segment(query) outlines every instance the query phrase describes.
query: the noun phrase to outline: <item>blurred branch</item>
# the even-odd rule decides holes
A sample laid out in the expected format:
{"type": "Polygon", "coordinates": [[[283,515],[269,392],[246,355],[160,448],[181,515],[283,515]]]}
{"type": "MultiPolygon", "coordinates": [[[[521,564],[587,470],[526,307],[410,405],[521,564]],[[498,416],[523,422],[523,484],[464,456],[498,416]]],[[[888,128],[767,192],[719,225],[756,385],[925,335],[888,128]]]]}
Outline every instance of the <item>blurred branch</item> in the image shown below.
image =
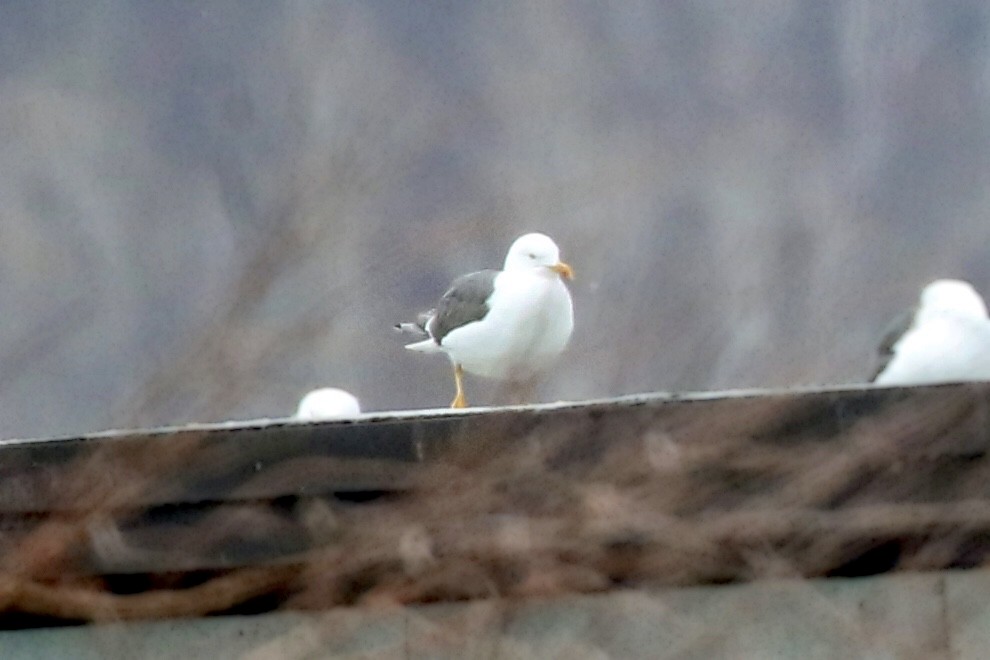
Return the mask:
{"type": "Polygon", "coordinates": [[[132,595],[119,595],[100,590],[37,583],[24,578],[0,574],[0,611],[13,611],[57,617],[62,619],[101,622],[140,619],[157,619],[200,616],[215,612],[228,610],[252,598],[282,587],[299,573],[299,566],[267,566],[240,569],[190,588],[175,590],[158,590],[132,595]]]}

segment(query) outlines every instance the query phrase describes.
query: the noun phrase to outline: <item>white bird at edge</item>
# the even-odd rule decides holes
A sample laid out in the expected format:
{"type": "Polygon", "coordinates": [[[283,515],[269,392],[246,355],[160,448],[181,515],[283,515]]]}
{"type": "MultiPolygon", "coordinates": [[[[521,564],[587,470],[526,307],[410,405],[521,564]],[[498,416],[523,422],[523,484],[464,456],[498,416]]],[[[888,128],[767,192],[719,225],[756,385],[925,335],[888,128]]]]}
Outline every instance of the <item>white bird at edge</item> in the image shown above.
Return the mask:
{"type": "Polygon", "coordinates": [[[468,406],[463,386],[463,372],[503,380],[526,380],[546,370],[564,350],[570,339],[574,325],[571,295],[563,280],[573,279],[573,269],[561,260],[559,248],[551,238],[541,233],[530,233],[515,239],[507,253],[502,270],[481,270],[456,278],[434,309],[419,315],[417,322],[397,324],[397,329],[418,335],[422,340],[406,345],[407,349],[420,352],[442,352],[447,354],[453,364],[456,394],[451,407],[462,408],[468,406]]]}
{"type": "Polygon", "coordinates": [[[967,281],[941,278],[930,283],[922,290],[917,308],[903,314],[891,324],[879,348],[880,361],[872,380],[877,385],[914,385],[969,381],[990,380],[990,320],[984,300],[967,281]]]}
{"type": "Polygon", "coordinates": [[[342,419],[356,416],[361,413],[359,401],[355,396],[345,390],[337,388],[320,388],[308,392],[300,401],[295,417],[300,420],[311,421],[342,419]]]}

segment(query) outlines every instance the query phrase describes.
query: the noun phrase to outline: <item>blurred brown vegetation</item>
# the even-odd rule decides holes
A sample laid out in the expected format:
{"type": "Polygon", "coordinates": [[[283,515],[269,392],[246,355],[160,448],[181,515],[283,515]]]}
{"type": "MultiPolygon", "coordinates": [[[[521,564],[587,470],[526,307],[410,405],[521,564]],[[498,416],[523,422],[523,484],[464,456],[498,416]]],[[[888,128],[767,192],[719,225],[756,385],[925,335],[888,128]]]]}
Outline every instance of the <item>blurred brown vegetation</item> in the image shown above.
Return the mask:
{"type": "Polygon", "coordinates": [[[494,412],[468,417],[329,424],[91,439],[69,446],[5,447],[0,518],[0,626],[196,616],[220,612],[259,612],[277,608],[321,610],[345,605],[388,606],[445,601],[545,597],[611,590],[741,582],[782,577],[801,578],[982,567],[990,556],[990,518],[986,414],[990,389],[985,383],[904,390],[873,389],[670,402],[666,400],[532,412],[494,412]],[[375,443],[389,445],[391,456],[374,450],[375,443]]]}
{"type": "MultiPolygon", "coordinates": [[[[914,300],[919,285],[936,276],[962,276],[990,293],[987,261],[990,99],[990,9],[977,0],[869,0],[571,4],[183,2],[108,1],[103,3],[17,2],[0,10],[0,437],[46,435],[111,427],[289,414],[303,391],[330,384],[353,390],[370,410],[444,405],[451,397],[445,361],[405,354],[390,325],[431,304],[454,274],[499,263],[512,237],[535,228],[554,235],[579,274],[574,286],[578,326],[570,354],[544,383],[540,398],[554,400],[645,391],[847,382],[865,378],[875,342],[888,318],[914,300]]],[[[484,385],[473,383],[477,404],[491,399],[484,385]]]]}

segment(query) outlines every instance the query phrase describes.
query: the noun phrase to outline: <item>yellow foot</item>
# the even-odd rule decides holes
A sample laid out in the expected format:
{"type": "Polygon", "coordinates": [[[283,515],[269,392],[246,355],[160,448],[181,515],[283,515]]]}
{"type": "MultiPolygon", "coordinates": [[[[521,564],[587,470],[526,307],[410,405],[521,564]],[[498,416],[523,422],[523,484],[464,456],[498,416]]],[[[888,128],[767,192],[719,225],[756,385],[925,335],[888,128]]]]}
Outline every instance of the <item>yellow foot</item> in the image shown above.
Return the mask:
{"type": "Polygon", "coordinates": [[[454,363],[454,375],[455,379],[456,395],[451,405],[452,408],[464,408],[469,407],[464,393],[463,382],[463,369],[460,364],[454,363]]]}

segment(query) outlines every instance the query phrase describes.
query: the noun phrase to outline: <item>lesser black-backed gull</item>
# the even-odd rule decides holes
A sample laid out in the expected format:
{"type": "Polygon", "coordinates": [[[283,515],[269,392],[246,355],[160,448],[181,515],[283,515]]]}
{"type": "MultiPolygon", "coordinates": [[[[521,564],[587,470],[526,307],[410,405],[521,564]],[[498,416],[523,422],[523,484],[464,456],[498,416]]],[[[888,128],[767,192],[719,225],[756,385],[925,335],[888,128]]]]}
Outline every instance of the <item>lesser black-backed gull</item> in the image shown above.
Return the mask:
{"type": "Polygon", "coordinates": [[[503,380],[527,380],[545,370],[565,349],[573,330],[573,310],[571,296],[562,279],[573,279],[572,268],[560,260],[559,249],[552,239],[541,233],[530,233],[517,238],[508,250],[502,270],[481,270],[455,279],[434,310],[421,314],[416,323],[398,324],[399,329],[417,334],[424,339],[407,345],[407,349],[423,352],[445,352],[451,360],[454,368],[456,395],[451,406],[457,408],[467,407],[463,384],[463,372],[503,380]]]}
{"type": "Polygon", "coordinates": [[[879,385],[912,385],[981,380],[990,380],[990,320],[984,300],[968,282],[951,279],[940,279],[930,283],[922,290],[917,308],[906,312],[892,323],[880,346],[880,362],[872,381],[879,385]]]}

